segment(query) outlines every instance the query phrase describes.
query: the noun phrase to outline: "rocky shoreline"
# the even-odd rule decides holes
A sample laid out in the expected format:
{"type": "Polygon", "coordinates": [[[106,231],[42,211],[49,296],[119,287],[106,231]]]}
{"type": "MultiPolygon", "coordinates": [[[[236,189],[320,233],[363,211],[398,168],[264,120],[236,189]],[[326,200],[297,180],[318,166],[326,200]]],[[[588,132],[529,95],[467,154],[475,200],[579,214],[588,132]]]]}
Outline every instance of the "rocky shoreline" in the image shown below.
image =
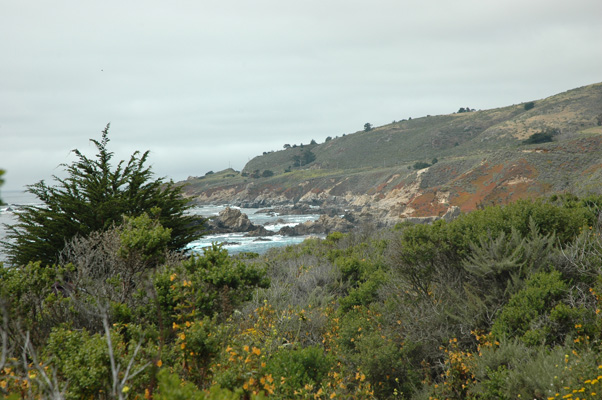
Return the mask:
{"type": "MultiPolygon", "coordinates": [[[[268,230],[264,226],[252,223],[247,214],[243,213],[237,208],[227,207],[216,216],[207,220],[206,225],[210,234],[245,232],[245,236],[256,237],[264,237],[276,235],[291,236],[300,236],[316,234],[328,234],[334,232],[346,233],[359,226],[370,224],[377,227],[391,226],[402,221],[418,224],[431,223],[439,219],[451,220],[460,214],[460,209],[452,206],[449,211],[441,217],[412,217],[393,220],[385,218],[377,213],[372,213],[364,209],[359,212],[335,208],[316,208],[303,205],[299,207],[294,206],[276,207],[258,210],[257,213],[272,213],[276,215],[290,215],[321,214],[317,220],[300,223],[294,226],[285,226],[277,231],[268,230]]],[[[247,203],[246,208],[250,208],[247,203]]]]}

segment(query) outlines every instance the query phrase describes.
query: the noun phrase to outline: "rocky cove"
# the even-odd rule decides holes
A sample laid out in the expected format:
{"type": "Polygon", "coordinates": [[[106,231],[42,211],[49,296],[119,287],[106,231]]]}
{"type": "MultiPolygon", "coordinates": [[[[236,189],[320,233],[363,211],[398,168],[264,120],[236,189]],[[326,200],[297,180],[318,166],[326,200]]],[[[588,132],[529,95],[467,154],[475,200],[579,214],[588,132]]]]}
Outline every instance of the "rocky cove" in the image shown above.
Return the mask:
{"type": "Polygon", "coordinates": [[[408,173],[384,176],[383,171],[355,176],[319,178],[291,184],[277,185],[271,180],[257,180],[249,182],[230,182],[237,172],[228,170],[217,173],[227,178],[218,185],[205,186],[191,177],[184,188],[184,195],[197,205],[218,204],[227,207],[208,221],[209,233],[226,233],[243,232],[248,236],[272,236],[277,234],[287,236],[314,235],[318,234],[325,235],[334,231],[347,232],[359,226],[368,225],[380,228],[406,221],[413,223],[429,223],[442,218],[450,219],[460,214],[460,208],[447,203],[447,196],[441,193],[431,198],[429,208],[413,207],[413,202],[423,195],[423,191],[420,187],[421,176],[426,170],[410,174],[415,179],[408,181],[408,173]],[[276,231],[251,222],[249,216],[233,207],[245,209],[255,209],[259,212],[271,213],[280,217],[295,215],[314,215],[312,219],[295,224],[287,224],[276,231]],[[379,184],[379,192],[374,189],[374,184],[384,180],[386,184],[379,184]]]}

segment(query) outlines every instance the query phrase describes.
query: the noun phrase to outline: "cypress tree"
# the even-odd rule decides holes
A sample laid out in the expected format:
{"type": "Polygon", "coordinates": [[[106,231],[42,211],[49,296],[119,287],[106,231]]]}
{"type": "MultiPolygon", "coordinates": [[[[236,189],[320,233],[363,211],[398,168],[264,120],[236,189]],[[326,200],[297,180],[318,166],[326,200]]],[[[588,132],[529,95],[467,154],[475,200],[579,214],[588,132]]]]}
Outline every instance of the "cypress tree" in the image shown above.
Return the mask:
{"type": "Polygon", "coordinates": [[[95,231],[104,231],[123,222],[123,216],[138,216],[146,212],[158,219],[161,225],[172,230],[172,238],[167,247],[171,250],[181,250],[189,243],[202,235],[203,219],[187,214],[191,204],[181,196],[181,188],[170,182],[164,182],[162,178],[154,179],[151,168],[145,165],[150,152],[132,154],[128,162],[120,161],[113,170],[111,162],[114,154],[107,149],[109,124],[106,125],[100,141],[90,139],[99,151],[95,158],[89,158],[76,149],[72,150],[78,159],[70,165],[63,164],[68,176],[63,179],[53,176],[56,185],[51,186],[42,181],[28,186],[28,191],[37,197],[41,205],[25,207],[23,212],[17,214],[17,223],[12,226],[5,225],[8,232],[6,241],[1,242],[12,265],[24,265],[31,261],[40,261],[47,266],[56,262],[67,241],[77,235],[86,236],[95,231]]]}

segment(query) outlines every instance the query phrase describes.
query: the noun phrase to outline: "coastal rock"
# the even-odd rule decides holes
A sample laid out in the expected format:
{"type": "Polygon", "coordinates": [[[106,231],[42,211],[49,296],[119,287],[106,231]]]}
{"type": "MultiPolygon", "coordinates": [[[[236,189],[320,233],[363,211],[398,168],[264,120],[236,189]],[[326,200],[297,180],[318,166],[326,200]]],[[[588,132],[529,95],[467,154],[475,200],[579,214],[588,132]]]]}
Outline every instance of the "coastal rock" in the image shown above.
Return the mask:
{"type": "Polygon", "coordinates": [[[317,221],[310,221],[297,225],[294,227],[283,227],[279,232],[279,234],[291,236],[296,236],[314,234],[326,234],[337,231],[340,232],[347,232],[353,229],[354,224],[343,218],[339,217],[331,217],[323,214],[317,221]]]}
{"type": "Polygon", "coordinates": [[[219,214],[216,218],[209,220],[208,225],[211,232],[216,233],[248,232],[247,236],[269,236],[274,234],[273,232],[269,231],[262,226],[253,224],[249,219],[247,215],[243,213],[238,209],[227,207],[219,213],[219,214]]]}

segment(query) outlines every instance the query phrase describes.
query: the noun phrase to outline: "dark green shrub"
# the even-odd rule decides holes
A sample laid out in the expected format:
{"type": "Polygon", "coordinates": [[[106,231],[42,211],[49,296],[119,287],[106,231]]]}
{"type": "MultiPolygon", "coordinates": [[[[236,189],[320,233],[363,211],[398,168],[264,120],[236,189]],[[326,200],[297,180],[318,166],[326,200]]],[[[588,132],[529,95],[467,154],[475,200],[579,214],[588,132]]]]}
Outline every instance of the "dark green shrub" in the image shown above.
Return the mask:
{"type": "Polygon", "coordinates": [[[534,108],[535,104],[535,102],[528,102],[524,104],[524,110],[528,111],[529,110],[534,108]]]}
{"type": "Polygon", "coordinates": [[[196,255],[184,261],[179,265],[166,266],[154,276],[154,280],[158,303],[163,311],[163,315],[173,321],[176,315],[209,316],[216,314],[225,319],[240,305],[251,298],[254,289],[261,287],[268,287],[270,282],[266,275],[265,267],[243,260],[230,257],[225,249],[215,243],[211,248],[205,249],[203,255],[196,255]]]}
{"type": "Polygon", "coordinates": [[[523,144],[536,144],[541,143],[552,142],[554,136],[560,133],[560,131],[556,129],[546,129],[546,130],[534,133],[528,138],[522,141],[523,144]]]}
{"type": "Polygon", "coordinates": [[[417,388],[421,386],[422,375],[419,356],[417,346],[406,340],[403,344],[397,343],[391,339],[390,335],[386,336],[381,332],[371,332],[359,338],[356,344],[357,357],[355,359],[361,369],[366,375],[374,390],[376,398],[388,398],[396,393],[400,397],[409,399],[417,388]]]}
{"type": "Polygon", "coordinates": [[[380,271],[375,271],[367,280],[362,282],[356,287],[349,290],[348,295],[339,300],[340,311],[345,312],[350,310],[355,306],[369,305],[371,303],[377,300],[378,296],[378,291],[386,280],[384,272],[380,271]]]}
{"type": "Polygon", "coordinates": [[[44,351],[45,357],[51,361],[51,365],[55,368],[60,379],[69,382],[67,399],[95,398],[100,396],[102,392],[110,393],[111,383],[111,371],[106,339],[98,334],[91,335],[86,331],[74,331],[58,328],[51,333],[44,351]]]}
{"type": "Polygon", "coordinates": [[[180,378],[175,374],[171,373],[166,369],[158,373],[158,392],[152,397],[157,400],[239,400],[243,398],[251,400],[260,400],[265,399],[264,393],[254,394],[245,394],[242,388],[233,391],[214,385],[207,391],[202,391],[190,382],[182,382],[180,378]]]}
{"type": "Polygon", "coordinates": [[[295,390],[303,388],[306,385],[314,385],[318,386],[326,377],[334,362],[333,358],[325,353],[323,349],[319,346],[311,346],[305,348],[277,351],[268,361],[265,370],[265,374],[271,374],[276,382],[281,382],[283,377],[283,383],[276,387],[277,393],[285,398],[295,398],[295,390]]]}
{"type": "Polygon", "coordinates": [[[525,288],[511,297],[508,303],[496,319],[492,327],[492,332],[498,337],[521,338],[528,344],[533,345],[540,344],[550,334],[548,325],[539,326],[535,323],[549,312],[567,292],[568,288],[567,284],[563,281],[558,271],[537,273],[527,280],[525,288]]]}
{"type": "Polygon", "coordinates": [[[432,165],[426,162],[417,162],[413,164],[413,168],[414,170],[418,170],[430,167],[432,165]]]}
{"type": "Polygon", "coordinates": [[[177,330],[177,339],[174,343],[175,348],[173,352],[179,352],[182,365],[184,365],[184,375],[187,380],[195,383],[200,386],[204,384],[210,376],[209,368],[210,364],[221,349],[223,336],[215,318],[210,318],[206,316],[202,319],[198,320],[192,322],[188,321],[175,325],[177,330]]]}

